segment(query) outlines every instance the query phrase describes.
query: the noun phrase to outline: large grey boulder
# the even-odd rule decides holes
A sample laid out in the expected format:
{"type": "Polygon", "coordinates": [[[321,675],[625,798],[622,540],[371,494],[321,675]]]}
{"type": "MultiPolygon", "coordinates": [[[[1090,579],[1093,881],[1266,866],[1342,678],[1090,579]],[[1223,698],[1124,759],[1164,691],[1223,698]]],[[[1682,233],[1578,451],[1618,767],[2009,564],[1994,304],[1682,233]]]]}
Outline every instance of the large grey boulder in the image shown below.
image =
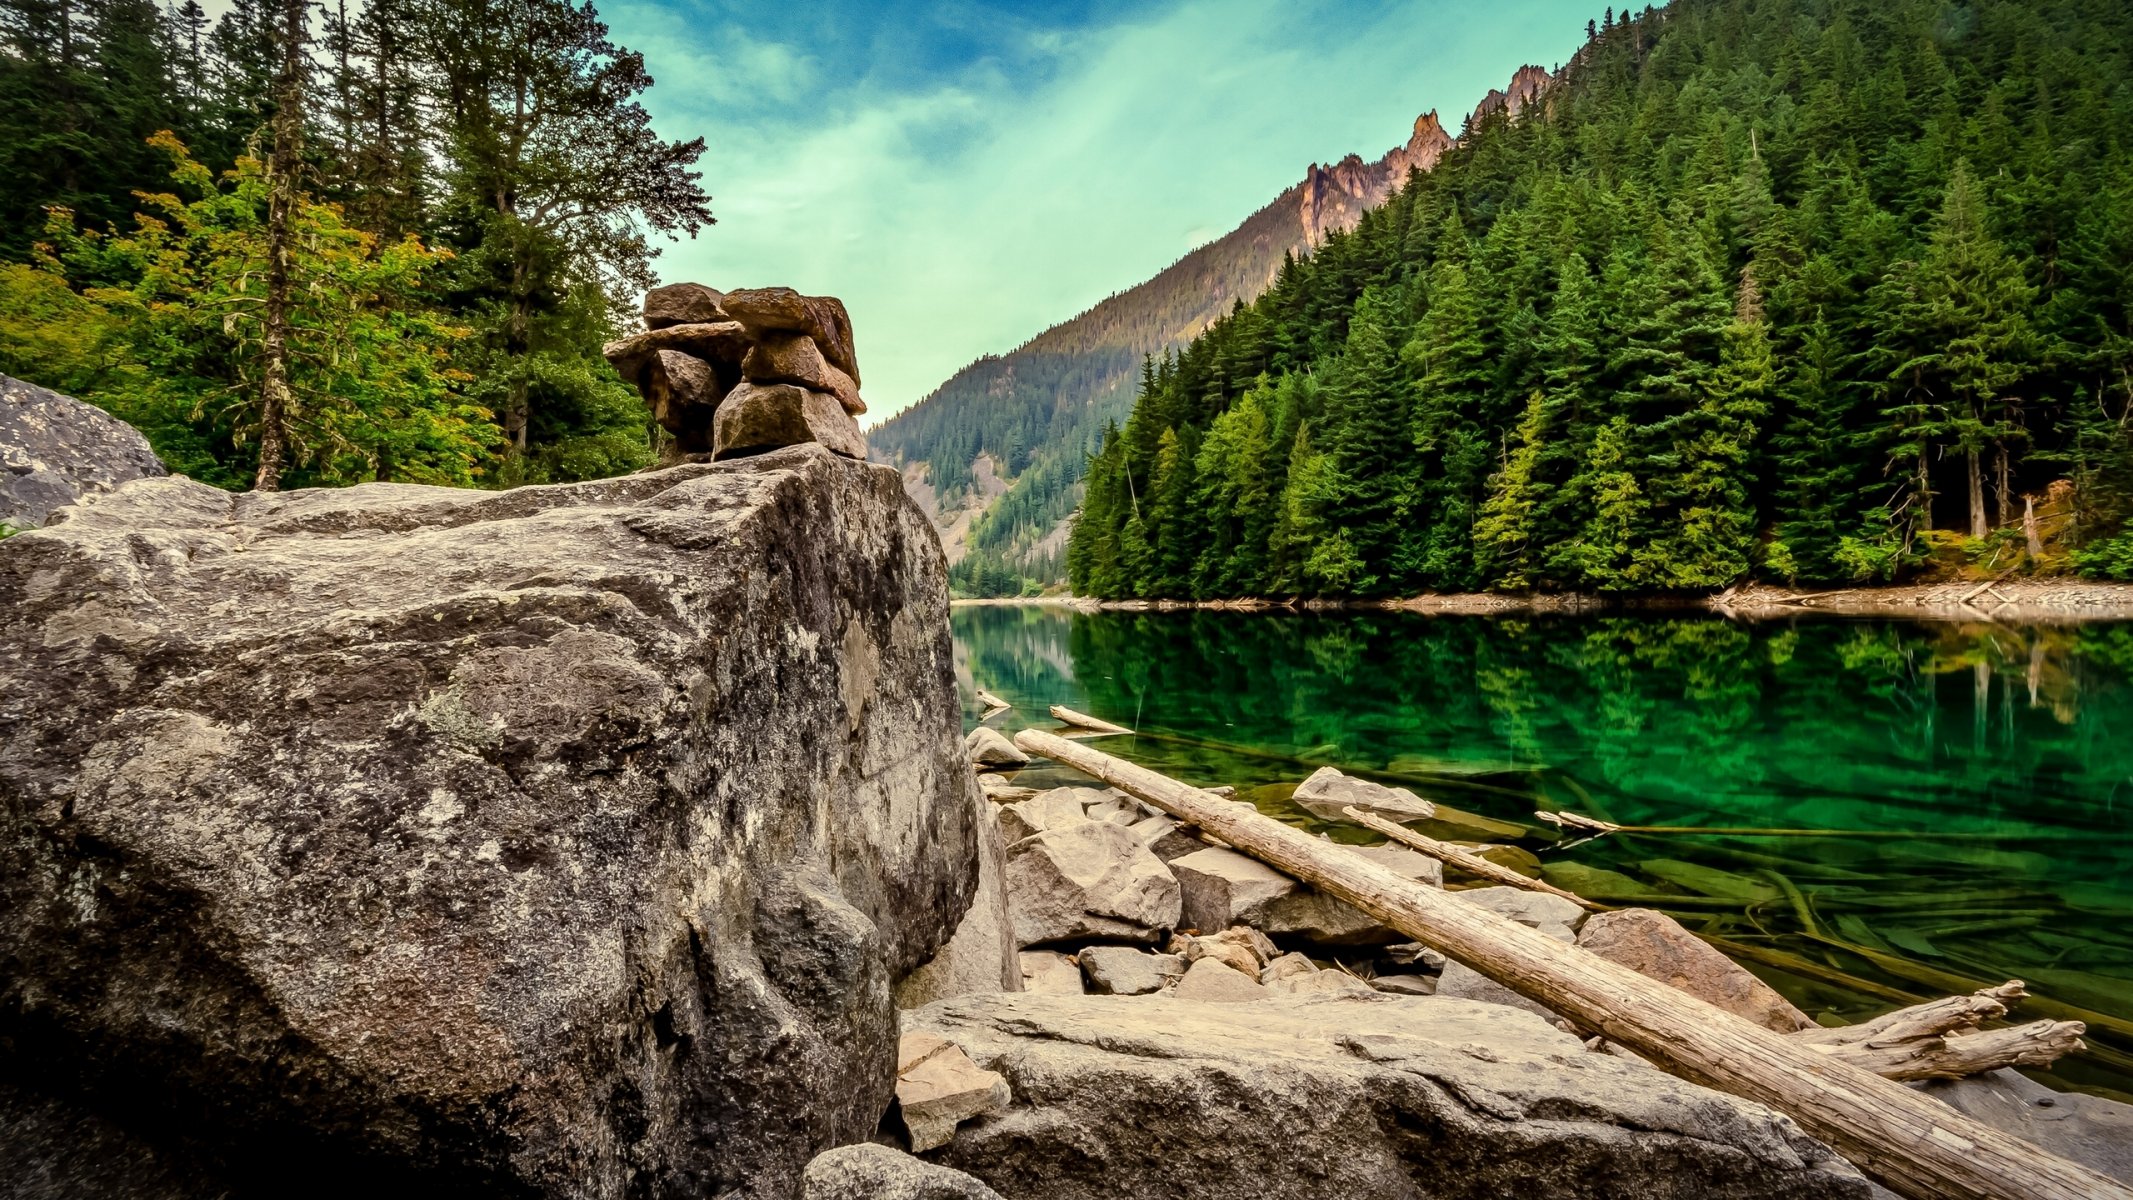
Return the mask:
{"type": "MultiPolygon", "coordinates": [[[[1277,937],[1328,945],[1386,944],[1399,941],[1402,937],[1361,911],[1248,856],[1223,848],[1207,847],[1168,862],[1182,890],[1181,927],[1210,931],[1245,925],[1277,937]]],[[[1348,849],[1410,879],[1434,886],[1442,882],[1441,863],[1402,847],[1357,847],[1348,849]]]]}
{"type": "Polygon", "coordinates": [[[1427,819],[1435,814],[1435,806],[1407,789],[1391,787],[1344,774],[1332,767],[1322,767],[1300,784],[1293,794],[1293,803],[1326,820],[1345,821],[1344,809],[1350,807],[1397,822],[1406,822],[1427,819]]]}
{"type": "Polygon", "coordinates": [[[917,1025],[953,1039],[978,1065],[1003,1073],[1015,1097],[1008,1111],[964,1124],[929,1160],[967,1172],[1006,1196],[1041,1196],[1049,1200],[1114,1200],[1121,1195],[1177,1196],[1205,1200],[1321,1200],[1332,1196],[1493,1200],[1501,1197],[1677,1200],[1865,1198],[1869,1185],[1850,1166],[1771,1110],[1672,1078],[1640,1063],[1585,1052],[1577,1040],[1515,1010],[1432,997],[1286,996],[1271,991],[1255,1003],[1201,1004],[1174,997],[1036,996],[958,997],[910,1014],[917,1025]]]}
{"type": "Polygon", "coordinates": [[[861,1143],[824,1152],[807,1165],[803,1179],[802,1200],[1001,1200],[997,1193],[967,1174],[936,1166],[889,1147],[872,1143],[861,1143]]]}
{"type": "Polygon", "coordinates": [[[238,496],[177,478],[134,482],[0,548],[0,1044],[22,1076],[57,1080],[212,1154],[242,1195],[285,1195],[291,1179],[330,1179],[352,1190],[570,1197],[790,1196],[815,1153],[872,1135],[892,1095],[897,1024],[891,985],[937,952],[972,902],[983,817],[960,743],[942,552],[893,472],[806,447],[585,484],[494,493],[398,485],[238,496]]]}
{"type": "Polygon", "coordinates": [[[1009,905],[1018,941],[1023,947],[1080,938],[1148,942],[1177,925],[1180,908],[1179,885],[1168,869],[1123,826],[1108,822],[1085,821],[1041,832],[1009,846],[1007,873],[1009,905]]]}
{"type": "Polygon", "coordinates": [[[2057,1092],[2008,1068],[1965,1079],[1931,1081],[1912,1085],[1982,1123],[2035,1144],[2046,1151],[2133,1185],[2133,1105],[2094,1095],[2057,1092]]]}
{"type": "Polygon", "coordinates": [[[140,432],[90,404],[0,374],[0,524],[19,529],[43,526],[52,512],[88,496],[100,495],[136,479],[164,476],[168,473],[140,432]]]}
{"type": "Polygon", "coordinates": [[[1004,841],[994,818],[995,806],[974,793],[968,802],[976,809],[972,819],[978,827],[980,847],[978,883],[970,907],[945,947],[897,985],[896,998],[898,1008],[915,1008],[952,995],[1022,990],[1022,975],[1006,886],[1004,841]]]}

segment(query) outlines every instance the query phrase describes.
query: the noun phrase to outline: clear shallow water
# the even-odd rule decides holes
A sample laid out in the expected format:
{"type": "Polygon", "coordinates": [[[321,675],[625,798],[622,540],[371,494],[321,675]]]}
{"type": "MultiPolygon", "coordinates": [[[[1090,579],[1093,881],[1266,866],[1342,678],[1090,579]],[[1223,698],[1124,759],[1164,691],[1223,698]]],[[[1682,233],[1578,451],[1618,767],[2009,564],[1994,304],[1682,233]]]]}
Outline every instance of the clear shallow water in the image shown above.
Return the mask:
{"type": "Polygon", "coordinates": [[[1287,801],[1292,786],[1320,764],[1405,785],[1445,807],[1430,834],[1508,847],[1497,854],[1595,899],[1636,898],[1707,933],[1814,1016],[1855,1020],[1907,1002],[2021,977],[2037,997],[2014,1015],[2089,1020],[2092,1053],[2060,1062],[2050,1081],[2133,1099],[2133,623],[2036,628],[1827,620],[1755,625],[1662,617],[1509,619],[1376,614],[1082,613],[1053,608],[960,607],[953,619],[969,724],[979,721],[972,686],[984,686],[1018,706],[993,725],[1054,727],[1044,710],[1057,703],[1135,727],[1141,736],[1103,739],[1101,748],[1194,783],[1235,785],[1267,813],[1348,842],[1377,840],[1365,830],[1320,823],[1287,801]],[[1694,827],[1696,832],[1618,833],[1578,842],[1533,817],[1535,810],[1566,810],[1630,826],[1694,827]]]}

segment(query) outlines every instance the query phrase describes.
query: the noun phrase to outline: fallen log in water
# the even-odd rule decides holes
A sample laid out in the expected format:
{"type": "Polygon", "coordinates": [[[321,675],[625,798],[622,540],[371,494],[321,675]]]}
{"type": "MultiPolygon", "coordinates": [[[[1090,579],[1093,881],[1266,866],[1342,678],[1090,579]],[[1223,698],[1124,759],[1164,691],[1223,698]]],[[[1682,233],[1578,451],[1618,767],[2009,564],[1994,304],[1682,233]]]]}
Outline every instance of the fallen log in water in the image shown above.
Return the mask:
{"type": "Polygon", "coordinates": [[[975,693],[977,700],[990,712],[996,712],[1014,707],[1005,700],[982,688],[978,688],[975,693]]]}
{"type": "Polygon", "coordinates": [[[1889,1188],[1917,1200],[1974,1197],[2002,1200],[2133,1200],[2133,1189],[1981,1124],[1928,1097],[1729,1014],[1678,990],[1434,889],[1258,813],[1105,753],[1040,731],[1024,730],[1016,744],[1109,783],[1372,916],[1408,936],[1458,959],[1511,990],[1585,1025],[1677,1075],[1783,1111],[1889,1188]]]}
{"type": "Polygon", "coordinates": [[[1132,730],[1073,710],[1061,705],[1052,705],[1049,709],[1051,716],[1062,723],[1081,730],[1112,734],[1132,734],[1132,730]]]}
{"type": "Polygon", "coordinates": [[[1606,907],[1571,892],[1523,875],[1450,844],[1419,834],[1383,818],[1351,806],[1343,808],[1343,814],[1348,820],[1378,832],[1393,841],[1427,855],[1467,873],[1500,884],[1557,896],[1568,900],[1590,911],[1605,911],[1606,907]]]}

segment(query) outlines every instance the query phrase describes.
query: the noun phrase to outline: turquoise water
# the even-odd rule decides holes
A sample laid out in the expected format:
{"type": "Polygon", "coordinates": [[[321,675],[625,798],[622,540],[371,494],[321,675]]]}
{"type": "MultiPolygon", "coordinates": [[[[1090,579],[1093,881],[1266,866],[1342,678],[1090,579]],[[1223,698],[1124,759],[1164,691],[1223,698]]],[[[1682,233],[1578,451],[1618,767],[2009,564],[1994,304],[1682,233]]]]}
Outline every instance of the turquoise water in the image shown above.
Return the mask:
{"type": "Polygon", "coordinates": [[[1292,786],[1320,764],[1407,786],[1440,804],[1440,822],[1417,827],[1437,836],[1498,847],[1490,855],[1597,899],[1629,899],[1675,913],[1822,1020],[1855,1020],[1915,1000],[2021,977],[2035,996],[2015,1017],[2089,1020],[2091,1052],[2056,1065],[2049,1082],[2133,1099],[2133,623],[2040,627],[1819,620],[1751,625],[1665,617],[1506,619],[1395,614],[1083,613],[1054,608],[961,607],[953,615],[970,723],[978,685],[1016,705],[993,725],[1054,727],[1044,710],[1059,703],[1139,730],[1098,746],[1196,784],[1234,784],[1268,814],[1348,841],[1376,841],[1367,830],[1321,823],[1288,802],[1292,786]],[[1578,838],[1534,817],[1542,809],[1667,830],[1578,838]]]}

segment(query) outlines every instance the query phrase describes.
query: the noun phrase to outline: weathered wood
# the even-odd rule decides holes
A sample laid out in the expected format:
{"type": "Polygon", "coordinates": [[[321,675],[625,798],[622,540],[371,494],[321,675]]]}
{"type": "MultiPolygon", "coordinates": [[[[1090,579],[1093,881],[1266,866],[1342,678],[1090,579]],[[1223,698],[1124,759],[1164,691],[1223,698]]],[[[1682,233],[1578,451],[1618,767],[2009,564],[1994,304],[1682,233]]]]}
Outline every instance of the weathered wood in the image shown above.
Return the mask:
{"type": "Polygon", "coordinates": [[[1500,884],[1557,896],[1570,901],[1590,911],[1606,911],[1607,906],[1586,899],[1574,893],[1525,876],[1456,846],[1418,833],[1349,805],[1342,810],[1348,820],[1378,832],[1395,842],[1427,855],[1467,873],[1500,884]]]}
{"type": "Polygon", "coordinates": [[[1053,718],[1076,729],[1109,734],[1132,734],[1132,730],[1073,710],[1061,705],[1053,705],[1048,709],[1053,718]]]}
{"type": "Polygon", "coordinates": [[[1093,748],[1027,729],[1016,736],[1018,745],[1105,781],[1332,895],[1411,937],[1459,960],[1514,991],[1573,1019],[1683,1077],[1781,1110],[1893,1190],[1917,1200],[1972,1197],[1996,1200],[2133,1200],[2133,1189],[1983,1125],[1932,1099],[1729,1014],[1676,989],[1435,889],[1260,814],[1248,804],[1228,802],[1093,748]]]}
{"type": "Polygon", "coordinates": [[[1003,699],[980,687],[976,692],[976,697],[980,704],[990,711],[997,711],[1005,709],[1011,709],[1013,706],[1003,699]]]}
{"type": "Polygon", "coordinates": [[[1968,995],[1950,997],[1906,1008],[1855,1025],[1807,1030],[1790,1035],[1793,1040],[1813,1045],[1886,1078],[1902,1081],[1942,1078],[1961,1078],[2010,1066],[2046,1067],[2066,1054],[2083,1048],[2081,1022],[2039,1021],[2016,1027],[1980,1031],[1981,1022],[2005,1017],[2009,1005],[2027,996],[2023,982],[2016,980],[1968,995]]]}

